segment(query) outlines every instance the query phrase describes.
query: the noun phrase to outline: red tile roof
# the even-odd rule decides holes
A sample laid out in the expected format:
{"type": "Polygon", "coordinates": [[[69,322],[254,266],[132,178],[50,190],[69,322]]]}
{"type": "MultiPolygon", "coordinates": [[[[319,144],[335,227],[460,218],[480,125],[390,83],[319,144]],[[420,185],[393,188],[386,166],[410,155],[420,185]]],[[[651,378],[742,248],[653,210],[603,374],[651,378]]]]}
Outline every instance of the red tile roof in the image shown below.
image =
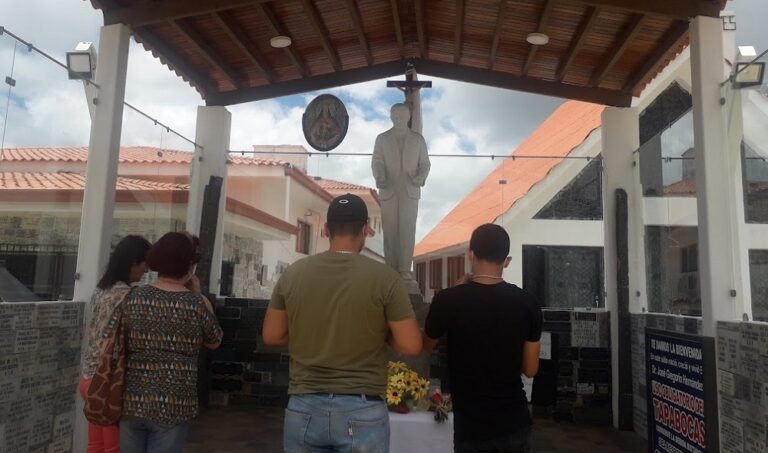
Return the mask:
{"type": "Polygon", "coordinates": [[[558,156],[551,159],[506,159],[468,195],[416,246],[415,256],[419,256],[464,243],[468,241],[472,232],[477,226],[495,221],[500,215],[508,210],[535,185],[543,180],[571,151],[582,143],[592,131],[600,126],[603,106],[577,101],[566,101],[528,137],[512,154],[522,156],[558,156]],[[508,180],[507,185],[500,185],[499,180],[508,180]]]}
{"type": "Polygon", "coordinates": [[[366,186],[343,182],[330,179],[315,177],[314,179],[316,183],[326,190],[332,191],[345,190],[353,190],[370,191],[375,189],[366,186]]]}
{"type": "MultiPolygon", "coordinates": [[[[58,173],[44,172],[0,172],[0,189],[7,190],[83,190],[85,186],[85,174],[62,172],[58,173]]],[[[152,181],[119,176],[117,180],[116,189],[121,190],[152,191],[188,191],[188,185],[152,181]]]]}
{"type": "MultiPolygon", "coordinates": [[[[62,162],[83,163],[87,162],[88,147],[53,147],[51,148],[6,148],[3,152],[3,160],[13,162],[62,162]]],[[[123,146],[120,150],[120,162],[135,164],[154,163],[177,164],[190,164],[192,160],[192,152],[144,146],[123,146]]],[[[228,160],[235,165],[285,166],[287,162],[275,159],[230,155],[228,160]]]]}

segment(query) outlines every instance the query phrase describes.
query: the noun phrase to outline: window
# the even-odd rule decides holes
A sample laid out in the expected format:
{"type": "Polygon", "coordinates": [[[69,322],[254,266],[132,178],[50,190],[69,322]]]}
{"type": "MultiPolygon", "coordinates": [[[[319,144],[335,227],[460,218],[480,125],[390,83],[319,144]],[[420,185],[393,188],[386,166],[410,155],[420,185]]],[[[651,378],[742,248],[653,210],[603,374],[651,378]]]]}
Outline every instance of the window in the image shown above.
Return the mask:
{"type": "Polygon", "coordinates": [[[603,292],[603,247],[584,247],[523,245],[523,288],[538,298],[543,307],[555,308],[602,307],[604,303],[603,292]]]}
{"type": "Polygon", "coordinates": [[[534,218],[541,219],[601,220],[603,216],[601,161],[597,158],[590,161],[575,178],[554,197],[534,218]]]}
{"type": "Polygon", "coordinates": [[[418,284],[421,293],[423,296],[426,292],[426,270],[427,262],[420,262],[415,265],[416,280],[418,284]]]}
{"type": "Polygon", "coordinates": [[[460,279],[465,275],[465,259],[464,255],[458,255],[460,256],[449,257],[447,262],[448,270],[447,277],[448,275],[448,287],[455,286],[460,279]]]}
{"type": "Polygon", "coordinates": [[[701,305],[698,268],[698,235],[696,227],[665,226],[646,226],[646,259],[647,289],[650,312],[669,313],[696,316],[701,316],[701,305]]]}
{"type": "Polygon", "coordinates": [[[693,152],[692,98],[689,93],[674,82],[640,114],[640,143],[639,154],[641,179],[644,195],[659,197],[664,196],[687,197],[696,196],[693,152]]]}
{"type": "Polygon", "coordinates": [[[298,222],[298,230],[296,246],[296,251],[303,254],[308,255],[310,251],[311,229],[311,225],[300,220],[298,222]]]}
{"type": "Polygon", "coordinates": [[[754,149],[748,144],[742,141],[742,165],[745,220],[748,223],[768,223],[768,164],[762,154],[754,149]]]}
{"type": "Polygon", "coordinates": [[[750,250],[749,254],[752,309],[753,314],[752,319],[758,321],[768,322],[768,250],[750,250]]]}
{"type": "Polygon", "coordinates": [[[442,286],[442,259],[438,259],[430,261],[429,265],[430,277],[429,279],[430,283],[429,288],[437,292],[443,289],[442,286]]]}

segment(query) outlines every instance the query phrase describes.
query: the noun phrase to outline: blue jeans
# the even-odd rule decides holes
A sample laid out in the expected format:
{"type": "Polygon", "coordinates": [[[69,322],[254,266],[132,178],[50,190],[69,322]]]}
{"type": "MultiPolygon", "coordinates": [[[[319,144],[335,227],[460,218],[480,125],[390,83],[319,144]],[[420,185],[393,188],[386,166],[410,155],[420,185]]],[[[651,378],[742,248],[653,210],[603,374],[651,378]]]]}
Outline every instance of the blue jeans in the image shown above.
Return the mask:
{"type": "Polygon", "coordinates": [[[307,395],[292,395],[285,413],[284,430],[284,450],[288,453],[321,452],[353,453],[387,453],[389,449],[389,419],[387,406],[384,402],[368,400],[362,395],[305,394],[307,395]]]}
{"type": "Polygon", "coordinates": [[[121,453],[182,453],[187,436],[189,425],[185,423],[174,425],[166,425],[140,418],[126,416],[121,418],[119,429],[121,453]]]}

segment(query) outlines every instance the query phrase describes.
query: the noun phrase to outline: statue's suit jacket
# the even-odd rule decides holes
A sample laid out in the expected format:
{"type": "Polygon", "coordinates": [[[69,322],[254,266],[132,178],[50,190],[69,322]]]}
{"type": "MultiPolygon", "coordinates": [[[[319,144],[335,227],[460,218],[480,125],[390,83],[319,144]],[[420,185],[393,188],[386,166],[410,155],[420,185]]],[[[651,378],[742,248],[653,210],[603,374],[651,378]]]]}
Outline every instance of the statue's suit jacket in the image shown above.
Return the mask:
{"type": "Polygon", "coordinates": [[[404,170],[405,174],[402,179],[405,183],[408,196],[413,199],[420,200],[421,190],[425,183],[431,167],[429,159],[425,140],[422,135],[409,130],[405,137],[403,156],[402,169],[395,130],[393,128],[378,135],[375,142],[372,163],[372,169],[382,201],[390,199],[396,194],[396,184],[400,172],[404,170]]]}

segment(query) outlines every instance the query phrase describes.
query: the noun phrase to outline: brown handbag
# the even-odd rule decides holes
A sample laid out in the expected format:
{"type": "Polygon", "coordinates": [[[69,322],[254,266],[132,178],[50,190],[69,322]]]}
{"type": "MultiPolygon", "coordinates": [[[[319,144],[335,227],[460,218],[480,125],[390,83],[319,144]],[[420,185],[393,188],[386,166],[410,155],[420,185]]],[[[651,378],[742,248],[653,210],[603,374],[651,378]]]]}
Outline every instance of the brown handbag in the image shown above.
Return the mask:
{"type": "Polygon", "coordinates": [[[100,362],[86,393],[84,412],[86,419],[93,424],[105,426],[118,424],[122,414],[123,393],[125,385],[126,345],[122,306],[126,299],[122,300],[115,309],[113,316],[113,327],[104,341],[100,354],[100,362]]]}

